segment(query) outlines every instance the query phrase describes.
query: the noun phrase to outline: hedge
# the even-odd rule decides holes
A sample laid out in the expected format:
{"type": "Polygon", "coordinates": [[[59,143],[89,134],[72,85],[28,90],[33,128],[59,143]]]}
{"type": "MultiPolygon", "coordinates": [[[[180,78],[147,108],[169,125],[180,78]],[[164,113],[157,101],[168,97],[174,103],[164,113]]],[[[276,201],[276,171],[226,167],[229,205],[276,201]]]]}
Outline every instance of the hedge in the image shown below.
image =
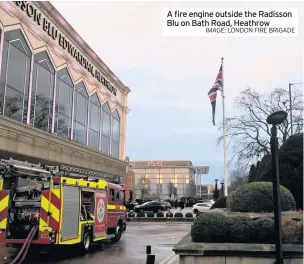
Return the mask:
{"type": "Polygon", "coordinates": [[[154,213],[150,212],[148,212],[147,215],[147,217],[154,217],[154,213]]]}
{"type": "MultiPolygon", "coordinates": [[[[286,187],[292,194],[296,202],[298,209],[303,209],[303,133],[299,133],[289,137],[282,145],[279,150],[278,157],[279,155],[279,166],[280,184],[286,187]]],[[[263,157],[257,173],[257,181],[262,181],[266,182],[271,181],[273,177],[272,172],[271,158],[271,154],[270,154],[263,157]]]]}
{"type": "Polygon", "coordinates": [[[135,213],[133,212],[129,212],[128,215],[128,217],[135,217],[135,213]]]}
{"type": "Polygon", "coordinates": [[[171,212],[167,212],[169,213],[166,213],[166,217],[173,217],[173,214],[171,212]]]}
{"type": "Polygon", "coordinates": [[[161,212],[159,212],[155,215],[158,217],[164,217],[164,214],[161,212]]]}
{"type": "MultiPolygon", "coordinates": [[[[205,213],[196,218],[196,219],[191,227],[191,235],[193,242],[220,243],[242,243],[271,244],[275,243],[275,236],[274,219],[262,218],[255,220],[248,217],[241,216],[235,217],[228,217],[218,213],[205,213]]],[[[295,221],[290,218],[285,221],[283,217],[282,225],[283,243],[294,244],[303,244],[303,221],[295,221]]]]}
{"type": "Polygon", "coordinates": [[[192,226],[191,227],[191,235],[193,242],[214,242],[212,243],[220,242],[224,242],[229,233],[229,218],[221,214],[211,213],[206,213],[204,214],[200,214],[195,220],[192,226]]]}
{"type": "Polygon", "coordinates": [[[210,208],[210,209],[221,208],[226,208],[226,204],[227,198],[228,197],[224,196],[220,198],[216,201],[215,202],[210,208]]]}
{"type": "Polygon", "coordinates": [[[178,212],[174,214],[174,217],[183,217],[183,214],[180,212],[178,212]]]}
{"type": "Polygon", "coordinates": [[[193,214],[189,212],[188,211],[185,215],[185,217],[193,218],[193,214]]]}
{"type": "MultiPolygon", "coordinates": [[[[228,196],[227,202],[227,206],[230,211],[235,212],[273,212],[273,190],[271,182],[255,182],[253,183],[249,183],[239,187],[228,196]]],[[[295,200],[290,192],[285,187],[281,186],[280,190],[281,196],[281,207],[282,211],[291,211],[295,210],[296,206],[295,200]]]]}
{"type": "Polygon", "coordinates": [[[145,217],[145,213],[141,212],[137,214],[137,217],[145,217]]]}

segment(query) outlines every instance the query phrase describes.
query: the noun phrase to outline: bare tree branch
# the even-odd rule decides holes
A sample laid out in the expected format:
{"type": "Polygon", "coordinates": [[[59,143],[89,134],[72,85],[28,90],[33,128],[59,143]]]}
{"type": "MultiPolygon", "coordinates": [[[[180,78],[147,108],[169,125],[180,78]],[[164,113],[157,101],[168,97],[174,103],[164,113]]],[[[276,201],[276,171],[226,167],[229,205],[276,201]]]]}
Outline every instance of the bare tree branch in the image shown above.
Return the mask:
{"type": "MultiPolygon", "coordinates": [[[[228,146],[232,146],[234,154],[231,160],[234,160],[248,164],[255,162],[266,154],[270,154],[270,146],[271,126],[268,125],[266,121],[267,116],[273,112],[279,110],[285,110],[289,115],[290,109],[289,95],[287,90],[280,88],[276,89],[270,93],[266,94],[261,94],[249,88],[244,89],[238,97],[234,99],[234,103],[241,113],[239,116],[229,117],[225,118],[226,132],[226,136],[228,140],[228,146]]],[[[298,133],[303,131],[303,94],[301,89],[294,87],[292,91],[292,96],[291,105],[293,113],[293,125],[294,133],[298,133]]],[[[289,116],[284,122],[278,126],[278,136],[280,146],[290,135],[291,125],[289,116]]],[[[222,141],[223,137],[216,138],[219,145],[222,141]]],[[[219,130],[222,130],[224,124],[220,124],[219,130]]]]}

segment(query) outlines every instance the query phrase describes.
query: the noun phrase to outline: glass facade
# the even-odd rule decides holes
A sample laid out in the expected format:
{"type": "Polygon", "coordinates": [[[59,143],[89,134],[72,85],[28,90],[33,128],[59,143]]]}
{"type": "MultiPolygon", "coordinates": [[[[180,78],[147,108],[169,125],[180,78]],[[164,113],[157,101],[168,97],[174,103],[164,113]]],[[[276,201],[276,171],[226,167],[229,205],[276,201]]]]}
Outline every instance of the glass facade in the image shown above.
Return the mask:
{"type": "Polygon", "coordinates": [[[103,152],[119,159],[120,129],[120,119],[118,111],[111,112],[108,102],[102,105],[96,93],[89,95],[84,82],[74,83],[72,78],[67,68],[57,70],[46,51],[33,54],[21,30],[13,30],[4,33],[2,60],[0,83],[0,114],[17,121],[25,123],[42,130],[50,133],[52,132],[63,138],[76,141],[78,143],[103,152]]]}
{"type": "Polygon", "coordinates": [[[171,198],[174,195],[180,197],[190,195],[193,190],[194,182],[194,172],[189,168],[181,168],[178,167],[174,168],[133,168],[135,175],[135,192],[136,198],[141,198],[144,196],[153,196],[165,199],[171,198]]]}

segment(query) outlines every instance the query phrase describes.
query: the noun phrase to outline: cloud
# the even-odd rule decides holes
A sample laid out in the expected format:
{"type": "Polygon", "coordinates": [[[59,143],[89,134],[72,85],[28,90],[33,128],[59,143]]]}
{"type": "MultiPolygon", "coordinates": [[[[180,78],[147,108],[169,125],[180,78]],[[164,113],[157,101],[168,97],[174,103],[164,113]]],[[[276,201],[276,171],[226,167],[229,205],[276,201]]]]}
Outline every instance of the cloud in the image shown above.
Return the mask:
{"type": "MultiPolygon", "coordinates": [[[[71,2],[53,2],[54,5],[119,78],[132,90],[128,100],[131,111],[128,116],[127,153],[133,159],[189,159],[198,164],[210,164],[210,177],[220,177],[222,173],[222,147],[215,145],[215,139],[222,134],[211,124],[211,107],[207,93],[214,82],[220,66],[220,58],[224,56],[224,83],[226,99],[226,116],[238,115],[240,111],[234,108],[233,99],[243,89],[249,86],[260,92],[266,92],[278,87],[287,87],[289,82],[303,81],[303,58],[304,4],[299,2],[205,2],[73,2],[73,12],[71,12],[71,2]],[[169,7],[240,7],[299,7],[299,15],[300,37],[162,37],[162,8],[169,7]]],[[[221,99],[220,94],[217,101],[216,120],[218,124],[221,120],[221,99]]]]}

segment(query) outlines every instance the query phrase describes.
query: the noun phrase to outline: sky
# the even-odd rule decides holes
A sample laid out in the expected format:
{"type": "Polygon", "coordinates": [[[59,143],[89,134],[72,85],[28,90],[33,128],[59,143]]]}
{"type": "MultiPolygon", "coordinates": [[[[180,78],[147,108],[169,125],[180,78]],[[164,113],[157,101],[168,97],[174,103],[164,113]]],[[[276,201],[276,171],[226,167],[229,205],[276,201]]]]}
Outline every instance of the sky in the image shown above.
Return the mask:
{"type": "MultiPolygon", "coordinates": [[[[250,87],[259,92],[267,92],[279,87],[288,89],[288,82],[294,83],[303,81],[304,4],[299,2],[189,2],[86,2],[51,2],[55,7],[106,64],[131,91],[128,100],[130,110],[127,123],[127,155],[133,160],[191,160],[194,165],[210,165],[209,174],[202,177],[202,184],[214,183],[214,178],[223,179],[223,148],[216,144],[216,139],[223,133],[217,128],[222,118],[222,109],[221,100],[219,96],[216,112],[216,126],[212,125],[210,100],[207,94],[215,81],[221,62],[221,57],[224,57],[224,77],[226,117],[232,117],[240,113],[233,105],[233,100],[245,87],[250,87]],[[162,8],[169,7],[227,8],[272,7],[284,8],[299,7],[300,31],[300,37],[164,37],[162,33],[162,8]]],[[[228,157],[232,154],[229,150],[228,157]]]]}

